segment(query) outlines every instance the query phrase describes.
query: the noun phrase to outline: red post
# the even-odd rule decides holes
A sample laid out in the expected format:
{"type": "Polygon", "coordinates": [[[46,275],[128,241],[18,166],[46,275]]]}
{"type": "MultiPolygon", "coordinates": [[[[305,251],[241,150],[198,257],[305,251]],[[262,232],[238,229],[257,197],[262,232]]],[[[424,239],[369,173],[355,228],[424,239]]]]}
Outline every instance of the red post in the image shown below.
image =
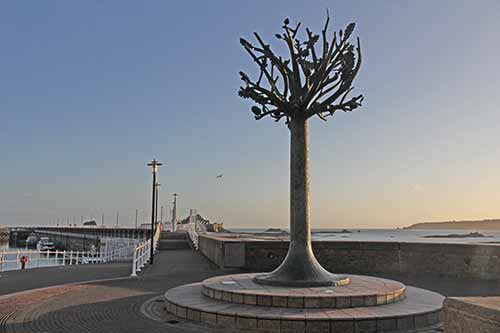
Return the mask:
{"type": "Polygon", "coordinates": [[[21,258],[21,268],[23,271],[26,267],[27,260],[27,256],[25,255],[24,254],[21,258]]]}

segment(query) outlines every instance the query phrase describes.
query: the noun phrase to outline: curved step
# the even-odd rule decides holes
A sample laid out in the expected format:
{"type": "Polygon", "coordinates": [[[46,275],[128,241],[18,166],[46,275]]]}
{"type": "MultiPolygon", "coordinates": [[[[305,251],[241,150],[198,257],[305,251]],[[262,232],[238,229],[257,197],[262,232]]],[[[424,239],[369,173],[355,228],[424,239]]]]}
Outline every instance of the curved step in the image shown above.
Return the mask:
{"type": "Polygon", "coordinates": [[[300,309],[294,308],[280,308],[231,303],[206,297],[202,293],[202,283],[194,283],[171,289],[165,293],[167,311],[179,317],[220,328],[240,329],[258,332],[263,330],[278,331],[290,330],[320,332],[357,332],[370,333],[427,328],[442,322],[442,306],[444,297],[434,292],[412,287],[406,287],[406,298],[396,303],[368,307],[339,309],[317,308],[300,309]]]}
{"type": "Polygon", "coordinates": [[[396,281],[376,277],[353,275],[344,275],[350,280],[350,284],[328,287],[293,288],[264,285],[254,282],[253,278],[259,274],[236,274],[234,275],[219,276],[207,279],[202,282],[202,293],[208,297],[232,303],[291,308],[344,308],[373,306],[397,302],[405,298],[405,285],[396,281]]]}

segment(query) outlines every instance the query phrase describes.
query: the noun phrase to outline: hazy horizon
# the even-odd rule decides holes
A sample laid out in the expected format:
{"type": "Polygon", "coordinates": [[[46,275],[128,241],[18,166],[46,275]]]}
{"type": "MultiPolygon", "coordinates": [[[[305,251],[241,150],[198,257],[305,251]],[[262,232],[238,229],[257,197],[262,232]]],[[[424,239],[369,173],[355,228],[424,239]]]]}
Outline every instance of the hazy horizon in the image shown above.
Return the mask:
{"type": "Polygon", "coordinates": [[[284,124],[265,119],[255,122],[248,103],[237,96],[240,69],[255,74],[255,67],[239,44],[239,37],[251,38],[255,30],[274,46],[280,45],[274,36],[286,16],[319,33],[328,7],[332,17],[331,31],[343,28],[350,22],[356,22],[355,36],[360,36],[363,53],[363,64],[354,91],[366,95],[362,108],[351,113],[335,115],[326,124],[317,118],[310,121],[311,180],[311,219],[313,228],[395,228],[419,222],[500,218],[500,157],[498,153],[500,68],[498,40],[500,1],[429,1],[413,2],[385,2],[273,1],[264,8],[256,4],[226,1],[200,3],[195,1],[140,3],[128,1],[97,2],[4,3],[0,8],[1,71],[0,84],[0,154],[2,158],[0,177],[0,225],[46,224],[61,219],[100,219],[104,212],[107,224],[114,224],[117,210],[120,214],[120,225],[134,225],[135,209],[140,209],[139,223],[149,221],[151,174],[146,164],[154,158],[166,164],[159,171],[160,199],[168,219],[174,191],[179,193],[179,217],[185,217],[192,207],[207,219],[224,222],[228,228],[288,227],[289,132],[284,124]]]}

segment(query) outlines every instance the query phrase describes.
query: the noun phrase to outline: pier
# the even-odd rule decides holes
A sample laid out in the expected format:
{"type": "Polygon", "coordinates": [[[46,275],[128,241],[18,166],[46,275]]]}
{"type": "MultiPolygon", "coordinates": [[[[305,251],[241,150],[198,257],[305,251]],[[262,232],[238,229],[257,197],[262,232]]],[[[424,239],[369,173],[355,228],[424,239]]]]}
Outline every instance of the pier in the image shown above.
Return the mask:
{"type": "Polygon", "coordinates": [[[63,250],[70,250],[87,251],[93,248],[99,248],[101,238],[117,238],[140,239],[145,239],[150,236],[151,231],[146,229],[124,228],[83,227],[17,227],[8,229],[9,246],[14,247],[26,247],[26,240],[32,233],[39,237],[46,236],[50,238],[55,244],[58,249],[63,250]]]}

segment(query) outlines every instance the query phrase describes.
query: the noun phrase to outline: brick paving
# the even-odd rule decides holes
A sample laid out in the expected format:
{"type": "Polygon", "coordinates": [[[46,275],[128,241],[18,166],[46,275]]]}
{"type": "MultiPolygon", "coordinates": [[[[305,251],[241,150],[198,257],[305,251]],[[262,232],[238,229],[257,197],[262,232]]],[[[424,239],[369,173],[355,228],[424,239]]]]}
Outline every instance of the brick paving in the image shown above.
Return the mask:
{"type": "MultiPolygon", "coordinates": [[[[188,323],[172,324],[164,322],[170,317],[159,307],[163,317],[159,320],[153,320],[144,309],[144,305],[151,298],[164,293],[167,289],[189,282],[195,282],[219,274],[234,273],[234,271],[220,271],[197,252],[190,250],[162,251],[155,258],[155,265],[144,269],[143,274],[136,278],[114,280],[68,285],[61,287],[56,286],[12,295],[5,295],[0,298],[0,332],[5,333],[38,332],[64,333],[72,332],[207,332],[206,328],[192,325],[188,323]]],[[[37,286],[36,281],[30,281],[31,288],[46,287],[49,283],[42,279],[37,286]]],[[[5,285],[15,292],[20,291],[20,287],[16,288],[9,283],[5,285]]],[[[103,276],[88,274],[88,281],[103,276]]],[[[74,282],[67,276],[63,283],[74,282]]],[[[0,287],[4,292],[3,281],[0,280],[0,287]]],[[[74,276],[74,280],[81,281],[81,277],[74,276]]],[[[129,270],[121,276],[130,274],[129,270]]]]}
{"type": "Polygon", "coordinates": [[[70,283],[81,282],[93,280],[105,279],[130,276],[131,270],[131,262],[118,262],[116,263],[102,264],[62,266],[53,267],[37,268],[27,270],[23,270],[0,272],[0,295],[4,295],[36,288],[40,288],[70,283]]]}

